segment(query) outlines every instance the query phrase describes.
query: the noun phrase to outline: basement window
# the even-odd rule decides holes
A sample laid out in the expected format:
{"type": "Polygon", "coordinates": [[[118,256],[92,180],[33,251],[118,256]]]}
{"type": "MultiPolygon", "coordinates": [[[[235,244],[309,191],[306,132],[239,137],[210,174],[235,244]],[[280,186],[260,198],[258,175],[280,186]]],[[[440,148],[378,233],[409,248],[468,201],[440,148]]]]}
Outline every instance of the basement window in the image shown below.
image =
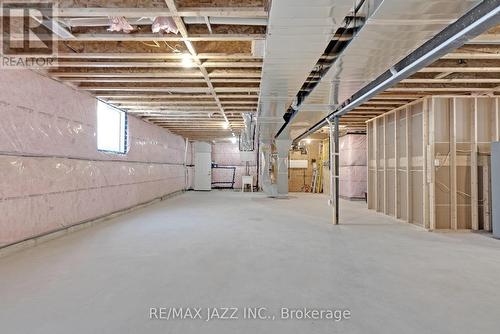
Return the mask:
{"type": "Polygon", "coordinates": [[[127,149],[127,115],[126,113],[103,102],[99,101],[97,103],[97,147],[99,151],[109,152],[121,154],[125,154],[127,149]]]}

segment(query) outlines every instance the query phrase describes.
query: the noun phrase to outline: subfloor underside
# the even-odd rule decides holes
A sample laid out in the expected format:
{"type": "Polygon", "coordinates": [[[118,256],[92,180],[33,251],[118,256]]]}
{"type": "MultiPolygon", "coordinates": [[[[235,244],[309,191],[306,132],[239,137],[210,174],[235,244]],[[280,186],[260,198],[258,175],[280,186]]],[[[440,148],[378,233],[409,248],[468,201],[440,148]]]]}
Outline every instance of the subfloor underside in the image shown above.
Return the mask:
{"type": "Polygon", "coordinates": [[[364,203],[342,201],[342,225],[330,225],[330,210],[323,195],[294,194],[287,200],[270,199],[261,194],[213,191],[209,193],[189,192],[98,225],[5,257],[0,259],[0,321],[1,333],[336,333],[497,333],[500,326],[500,242],[485,235],[469,233],[431,233],[367,210],[364,203]],[[154,307],[182,307],[203,308],[202,313],[206,317],[206,308],[238,307],[237,320],[150,320],[150,309],[154,307]],[[281,308],[306,308],[350,310],[351,319],[336,322],[331,320],[280,320],[281,308]],[[275,315],[275,320],[243,320],[243,307],[265,307],[267,316],[275,315]]]}

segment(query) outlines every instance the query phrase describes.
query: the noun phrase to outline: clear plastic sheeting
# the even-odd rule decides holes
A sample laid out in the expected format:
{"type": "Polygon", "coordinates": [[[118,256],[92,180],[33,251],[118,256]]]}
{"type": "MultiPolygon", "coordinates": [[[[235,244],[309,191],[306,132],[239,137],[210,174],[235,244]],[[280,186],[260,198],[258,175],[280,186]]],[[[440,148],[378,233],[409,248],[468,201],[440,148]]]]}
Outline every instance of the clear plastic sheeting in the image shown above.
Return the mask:
{"type": "Polygon", "coordinates": [[[349,134],[340,138],[340,166],[367,166],[367,140],[366,135],[362,134],[349,134]]]}
{"type": "Polygon", "coordinates": [[[348,134],[340,138],[340,196],[348,198],[364,198],[367,191],[367,139],[365,134],[348,134]]]}
{"type": "Polygon", "coordinates": [[[9,244],[113,213],[183,189],[186,182],[185,165],[185,139],[133,117],[129,117],[129,151],[128,155],[110,154],[97,151],[96,134],[96,99],[28,70],[2,70],[0,74],[0,113],[2,117],[0,130],[0,246],[9,244]],[[15,89],[22,86],[23,90],[15,89]]]}
{"type": "Polygon", "coordinates": [[[178,29],[174,21],[171,17],[160,16],[155,18],[152,24],[151,28],[153,33],[171,33],[176,34],[178,33],[178,29]]]}
{"type": "Polygon", "coordinates": [[[114,32],[122,32],[129,33],[133,31],[134,29],[124,17],[110,17],[110,25],[107,31],[114,32]]]}

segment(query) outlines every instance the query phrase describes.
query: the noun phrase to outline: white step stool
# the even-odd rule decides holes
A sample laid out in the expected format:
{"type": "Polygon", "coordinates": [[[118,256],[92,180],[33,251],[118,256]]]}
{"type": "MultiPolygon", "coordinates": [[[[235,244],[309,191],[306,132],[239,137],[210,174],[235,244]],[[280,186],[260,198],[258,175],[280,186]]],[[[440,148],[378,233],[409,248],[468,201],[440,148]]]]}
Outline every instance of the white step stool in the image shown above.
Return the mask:
{"type": "Polygon", "coordinates": [[[246,185],[250,185],[251,192],[253,192],[253,176],[242,176],[242,191],[243,193],[246,185]]]}

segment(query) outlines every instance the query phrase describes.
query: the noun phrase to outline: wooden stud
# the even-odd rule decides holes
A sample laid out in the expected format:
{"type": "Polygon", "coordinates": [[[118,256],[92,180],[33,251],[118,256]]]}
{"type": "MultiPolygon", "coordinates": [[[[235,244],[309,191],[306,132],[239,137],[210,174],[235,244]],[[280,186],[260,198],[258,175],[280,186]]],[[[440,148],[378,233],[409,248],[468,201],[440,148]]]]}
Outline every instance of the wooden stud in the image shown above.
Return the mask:
{"type": "Polygon", "coordinates": [[[407,213],[407,219],[408,223],[412,223],[412,206],[411,173],[412,158],[411,157],[411,113],[409,107],[405,107],[406,117],[406,139],[405,137],[406,145],[406,155],[407,159],[406,164],[406,183],[407,195],[406,199],[407,213]]]}
{"type": "Polygon", "coordinates": [[[387,175],[387,156],[386,152],[387,140],[387,116],[383,117],[383,202],[383,211],[387,216],[388,214],[388,198],[387,194],[388,190],[387,184],[388,180],[387,175]]]}
{"type": "Polygon", "coordinates": [[[429,158],[428,154],[429,142],[429,120],[428,99],[424,99],[422,103],[423,112],[422,113],[422,118],[423,122],[422,131],[423,144],[422,151],[422,178],[423,188],[422,194],[423,198],[423,207],[422,209],[423,213],[423,217],[422,226],[425,228],[430,229],[429,218],[429,186],[427,178],[428,172],[428,162],[427,162],[429,158]]]}
{"type": "Polygon", "coordinates": [[[472,127],[471,158],[470,174],[471,180],[471,216],[472,230],[476,231],[479,229],[478,208],[478,128],[478,99],[474,97],[474,107],[472,115],[472,127]]]}
{"type": "MultiPolygon", "coordinates": [[[[367,150],[368,172],[368,188],[373,181],[373,176],[371,176],[370,169],[372,162],[372,160],[370,160],[370,153],[371,151],[373,155],[374,154],[373,143],[373,122],[367,122],[366,126],[367,128],[367,144],[368,150],[367,150]]],[[[367,194],[368,209],[373,209],[373,194],[376,193],[376,189],[371,189],[372,191],[371,192],[369,188],[367,194]]]]}
{"type": "Polygon", "coordinates": [[[452,98],[451,118],[450,152],[450,184],[451,218],[451,230],[458,230],[457,207],[457,160],[456,156],[457,152],[456,143],[457,145],[457,108],[456,106],[457,102],[457,98],[452,98]]]}
{"type": "Polygon", "coordinates": [[[372,121],[373,125],[373,130],[374,152],[375,164],[374,185],[375,183],[374,190],[374,194],[373,194],[375,209],[376,211],[380,211],[380,209],[378,203],[379,189],[378,170],[379,158],[378,153],[379,155],[378,148],[378,128],[377,130],[378,124],[378,119],[375,119],[372,121]]]}
{"type": "Polygon", "coordinates": [[[436,230],[436,223],[435,182],[435,174],[436,170],[434,165],[435,153],[435,133],[436,101],[434,97],[431,100],[431,108],[428,112],[429,126],[428,151],[427,160],[427,186],[428,190],[429,222],[429,230],[436,230]]]}
{"type": "Polygon", "coordinates": [[[399,164],[400,166],[399,159],[399,152],[398,148],[399,138],[399,111],[394,114],[394,122],[395,126],[394,127],[395,131],[394,132],[394,157],[395,161],[394,166],[395,173],[394,178],[395,185],[394,190],[394,210],[396,218],[400,218],[399,209],[399,186],[398,182],[399,164]]]}
{"type": "Polygon", "coordinates": [[[500,98],[497,97],[496,100],[496,104],[495,102],[496,108],[495,107],[496,120],[495,124],[496,132],[495,130],[496,141],[500,141],[500,98]]]}

